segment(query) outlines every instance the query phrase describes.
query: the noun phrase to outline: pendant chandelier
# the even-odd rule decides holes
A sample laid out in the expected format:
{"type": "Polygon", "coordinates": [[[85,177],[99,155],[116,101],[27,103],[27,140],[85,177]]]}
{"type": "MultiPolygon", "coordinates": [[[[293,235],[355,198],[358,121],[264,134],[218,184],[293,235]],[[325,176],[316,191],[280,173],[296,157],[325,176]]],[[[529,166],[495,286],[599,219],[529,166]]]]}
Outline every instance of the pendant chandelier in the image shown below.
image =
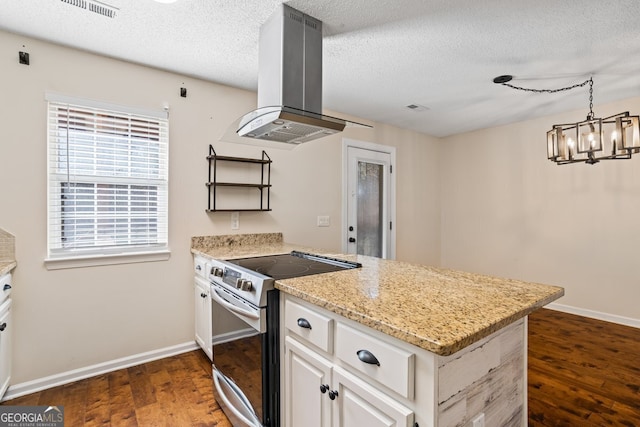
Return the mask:
{"type": "Polygon", "coordinates": [[[576,123],[556,124],[547,132],[547,157],[558,164],[583,163],[594,164],[602,160],[630,159],[633,154],[640,153],[640,121],[639,116],[633,116],[626,112],[621,113],[605,118],[596,118],[593,109],[593,78],[590,78],[582,83],[563,88],[546,90],[530,89],[516,86],[506,83],[512,80],[512,76],[505,75],[497,77],[492,81],[515,89],[539,93],[552,93],[569,90],[589,84],[589,112],[585,120],[576,123]]]}

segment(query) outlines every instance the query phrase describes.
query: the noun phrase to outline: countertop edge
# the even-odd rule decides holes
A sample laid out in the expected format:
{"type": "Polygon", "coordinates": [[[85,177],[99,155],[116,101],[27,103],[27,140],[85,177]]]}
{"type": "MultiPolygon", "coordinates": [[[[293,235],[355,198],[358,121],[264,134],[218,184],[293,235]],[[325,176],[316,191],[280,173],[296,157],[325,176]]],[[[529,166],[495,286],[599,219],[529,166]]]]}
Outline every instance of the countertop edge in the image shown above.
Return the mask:
{"type": "Polygon", "coordinates": [[[557,292],[544,298],[517,312],[483,328],[476,332],[453,342],[445,343],[432,340],[427,337],[417,336],[395,326],[383,323],[378,320],[333,303],[308,293],[302,292],[281,282],[275,281],[275,287],[288,294],[352,320],[413,345],[441,356],[449,356],[498,331],[563,296],[564,288],[559,288],[557,292]],[[371,323],[375,324],[379,327],[371,327],[371,323]]]}
{"type": "Polygon", "coordinates": [[[15,261],[0,261],[0,276],[10,272],[17,266],[17,262],[15,261]]]}
{"type": "MultiPolygon", "coordinates": [[[[302,289],[297,285],[275,280],[275,288],[281,291],[368,327],[420,348],[441,356],[449,356],[525,317],[534,311],[556,300],[564,295],[564,289],[558,286],[544,285],[552,288],[544,295],[523,302],[512,312],[506,312],[503,317],[493,323],[478,324],[476,330],[466,331],[466,335],[460,334],[449,339],[440,339],[436,337],[430,337],[413,330],[403,329],[402,325],[386,322],[379,317],[372,316],[363,311],[359,311],[345,305],[334,299],[324,297],[316,293],[311,289],[302,289]]],[[[224,259],[233,259],[239,255],[246,256],[254,256],[281,253],[293,249],[302,249],[297,245],[291,245],[283,242],[279,242],[263,248],[266,252],[260,249],[240,248],[240,253],[235,253],[234,249],[221,247],[213,248],[191,248],[191,253],[195,255],[213,259],[220,257],[224,259]]],[[[311,250],[308,252],[322,253],[327,251],[315,251],[311,250]]]]}

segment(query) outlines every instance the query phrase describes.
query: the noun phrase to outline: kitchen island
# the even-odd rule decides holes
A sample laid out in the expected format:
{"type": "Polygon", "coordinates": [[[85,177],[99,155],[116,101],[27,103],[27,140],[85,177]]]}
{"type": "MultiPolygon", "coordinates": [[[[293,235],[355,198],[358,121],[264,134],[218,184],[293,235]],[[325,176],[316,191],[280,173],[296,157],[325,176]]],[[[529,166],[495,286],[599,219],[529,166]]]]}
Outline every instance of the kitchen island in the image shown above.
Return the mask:
{"type": "Polygon", "coordinates": [[[192,239],[192,253],[225,259],[283,253],[296,249],[361,262],[362,268],[276,281],[275,287],[282,292],[281,350],[283,357],[283,418],[286,425],[295,425],[293,420],[318,410],[320,420],[329,420],[318,425],[342,425],[351,412],[381,420],[389,415],[360,412],[341,406],[327,410],[328,398],[300,397],[318,388],[306,389],[291,378],[294,372],[310,374],[310,378],[320,375],[321,381],[340,383],[342,395],[335,384],[327,384],[345,402],[369,402],[369,410],[393,409],[395,422],[408,426],[465,425],[475,419],[484,418],[487,425],[526,425],[526,316],[533,311],[561,297],[565,291],[559,287],[355,255],[333,254],[283,243],[279,232],[267,235],[221,236],[192,239]],[[389,350],[389,362],[369,363],[359,367],[358,361],[349,360],[353,351],[346,349],[353,343],[367,343],[382,354],[389,350]],[[298,328],[295,317],[301,313],[318,320],[322,326],[314,329],[298,328]],[[365,400],[356,390],[367,392],[365,400]],[[371,395],[371,386],[380,395],[371,395]]]}

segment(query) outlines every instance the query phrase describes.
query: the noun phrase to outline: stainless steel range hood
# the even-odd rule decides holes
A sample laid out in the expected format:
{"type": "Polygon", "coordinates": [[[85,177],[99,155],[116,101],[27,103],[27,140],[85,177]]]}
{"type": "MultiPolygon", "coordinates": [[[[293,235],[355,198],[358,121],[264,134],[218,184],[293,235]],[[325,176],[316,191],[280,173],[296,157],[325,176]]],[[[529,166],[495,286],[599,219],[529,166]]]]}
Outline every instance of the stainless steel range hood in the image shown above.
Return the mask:
{"type": "Polygon", "coordinates": [[[238,135],[250,138],[294,144],[298,144],[341,132],[347,124],[346,120],[322,114],[322,22],[283,4],[279,8],[260,29],[259,53],[258,108],[244,116],[241,120],[237,131],[238,135]]]}

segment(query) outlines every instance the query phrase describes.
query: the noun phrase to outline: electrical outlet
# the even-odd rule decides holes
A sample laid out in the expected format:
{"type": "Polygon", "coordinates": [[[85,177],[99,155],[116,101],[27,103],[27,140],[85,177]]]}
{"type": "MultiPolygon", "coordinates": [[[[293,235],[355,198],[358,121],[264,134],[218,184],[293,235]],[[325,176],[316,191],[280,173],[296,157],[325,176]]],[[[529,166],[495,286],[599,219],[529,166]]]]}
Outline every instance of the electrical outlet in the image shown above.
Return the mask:
{"type": "Polygon", "coordinates": [[[330,225],[330,216],[317,216],[317,226],[320,227],[329,227],[330,225]]]}
{"type": "Polygon", "coordinates": [[[484,413],[481,413],[475,417],[472,421],[472,427],[485,427],[485,417],[484,413]]]}
{"type": "Polygon", "coordinates": [[[239,212],[232,212],[231,215],[231,228],[232,230],[236,230],[239,229],[239,212]]]}

